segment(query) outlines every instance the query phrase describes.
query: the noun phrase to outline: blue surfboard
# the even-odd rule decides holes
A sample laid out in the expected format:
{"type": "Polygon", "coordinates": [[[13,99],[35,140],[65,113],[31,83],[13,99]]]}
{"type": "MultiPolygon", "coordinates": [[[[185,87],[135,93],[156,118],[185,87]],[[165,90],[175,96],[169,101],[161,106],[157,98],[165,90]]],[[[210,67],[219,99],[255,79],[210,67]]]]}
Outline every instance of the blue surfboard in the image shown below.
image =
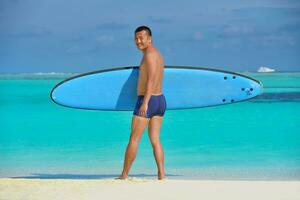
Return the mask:
{"type": "MultiPolygon", "coordinates": [[[[165,66],[163,84],[163,93],[167,102],[167,109],[183,109],[222,105],[247,100],[256,96],[262,93],[263,87],[261,82],[250,77],[237,73],[216,69],[196,67],[170,66],[165,66]]],[[[57,84],[52,90],[50,94],[52,100],[56,103],[60,105],[73,108],[97,110],[113,110],[120,111],[133,110],[137,99],[137,84],[139,72],[139,67],[125,67],[101,70],[85,73],[71,77],[57,84]]]]}

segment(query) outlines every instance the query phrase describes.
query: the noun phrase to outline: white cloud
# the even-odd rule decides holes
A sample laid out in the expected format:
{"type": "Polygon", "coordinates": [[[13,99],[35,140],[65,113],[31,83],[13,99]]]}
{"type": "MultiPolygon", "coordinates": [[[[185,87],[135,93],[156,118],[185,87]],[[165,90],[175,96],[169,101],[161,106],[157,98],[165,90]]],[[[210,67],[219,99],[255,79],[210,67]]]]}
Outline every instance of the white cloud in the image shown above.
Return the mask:
{"type": "Polygon", "coordinates": [[[199,32],[195,32],[193,36],[193,39],[196,40],[202,40],[204,37],[203,33],[199,32]]]}
{"type": "Polygon", "coordinates": [[[10,29],[2,29],[0,33],[0,35],[4,36],[20,38],[26,38],[43,37],[48,36],[52,34],[52,31],[44,27],[40,26],[29,26],[27,27],[17,27],[10,29]]]}
{"type": "Polygon", "coordinates": [[[291,36],[287,36],[273,35],[269,35],[271,36],[264,37],[262,42],[264,46],[265,45],[270,45],[271,43],[271,45],[275,43],[275,44],[279,44],[291,46],[296,46],[297,44],[297,42],[295,38],[291,36]]]}
{"type": "Polygon", "coordinates": [[[96,40],[99,44],[104,46],[111,45],[115,40],[113,36],[107,35],[100,35],[102,36],[98,36],[96,39],[96,40]]]}
{"type": "Polygon", "coordinates": [[[66,53],[71,54],[75,54],[80,53],[80,48],[76,45],[77,46],[73,46],[66,50],[66,53]]]}
{"type": "Polygon", "coordinates": [[[120,30],[129,28],[129,25],[120,23],[112,22],[108,23],[104,23],[97,26],[96,29],[104,31],[118,31],[120,30]]]}
{"type": "Polygon", "coordinates": [[[164,17],[153,16],[149,16],[148,18],[150,22],[156,23],[159,24],[169,24],[173,22],[174,21],[170,18],[164,17]]]}
{"type": "Polygon", "coordinates": [[[219,48],[223,48],[225,46],[224,42],[213,42],[212,44],[212,48],[216,48],[215,49],[219,48]]]}
{"type": "Polygon", "coordinates": [[[247,36],[255,34],[255,32],[253,28],[248,26],[240,26],[228,25],[224,27],[221,34],[219,35],[222,37],[232,37],[247,36]]]}

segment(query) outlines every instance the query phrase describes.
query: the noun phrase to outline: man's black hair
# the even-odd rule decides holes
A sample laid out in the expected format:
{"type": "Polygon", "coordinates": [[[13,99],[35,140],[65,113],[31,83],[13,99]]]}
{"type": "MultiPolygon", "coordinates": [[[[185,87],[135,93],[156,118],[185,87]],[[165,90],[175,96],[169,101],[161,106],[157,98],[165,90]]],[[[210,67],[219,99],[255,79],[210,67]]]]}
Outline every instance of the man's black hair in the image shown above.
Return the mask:
{"type": "Polygon", "coordinates": [[[150,36],[152,36],[152,33],[150,28],[146,26],[140,26],[135,30],[135,34],[138,32],[145,30],[149,35],[150,36]]]}

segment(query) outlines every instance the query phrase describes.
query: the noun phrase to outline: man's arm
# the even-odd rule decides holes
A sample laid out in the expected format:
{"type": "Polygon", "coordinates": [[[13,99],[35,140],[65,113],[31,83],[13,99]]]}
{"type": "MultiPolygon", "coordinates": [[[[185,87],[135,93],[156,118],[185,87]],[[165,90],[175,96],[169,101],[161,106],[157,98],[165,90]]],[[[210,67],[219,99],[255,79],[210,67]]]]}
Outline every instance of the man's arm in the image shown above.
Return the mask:
{"type": "Polygon", "coordinates": [[[156,66],[155,59],[156,61],[155,54],[153,53],[147,53],[145,56],[145,67],[147,71],[147,76],[146,89],[144,97],[144,102],[142,103],[148,105],[148,103],[152,94],[153,90],[154,83],[156,74],[156,66]]]}

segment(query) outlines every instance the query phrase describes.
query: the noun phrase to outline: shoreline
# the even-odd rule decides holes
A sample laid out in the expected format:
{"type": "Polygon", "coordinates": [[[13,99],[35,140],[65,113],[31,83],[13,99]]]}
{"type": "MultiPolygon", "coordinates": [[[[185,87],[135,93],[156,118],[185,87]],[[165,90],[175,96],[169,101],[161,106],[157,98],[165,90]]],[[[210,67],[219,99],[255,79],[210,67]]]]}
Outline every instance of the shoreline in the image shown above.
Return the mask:
{"type": "Polygon", "coordinates": [[[300,181],[252,181],[230,180],[189,180],[167,179],[162,181],[143,178],[133,178],[126,180],[118,180],[110,178],[106,179],[58,179],[28,179],[14,178],[0,178],[0,199],[31,199],[62,199],[66,200],[70,199],[110,199],[114,200],[121,199],[141,199],[148,200],[156,198],[157,199],[198,199],[203,198],[208,200],[213,199],[241,199],[245,200],[249,199],[294,199],[300,199],[300,181]]]}
{"type": "MultiPolygon", "coordinates": [[[[222,181],[300,181],[300,172],[296,170],[287,170],[287,172],[281,172],[281,173],[276,170],[271,171],[271,168],[267,171],[266,169],[262,170],[260,168],[260,171],[256,170],[249,170],[245,173],[235,170],[228,171],[228,170],[221,172],[217,170],[208,171],[206,170],[200,170],[196,173],[191,173],[188,171],[173,171],[166,174],[167,179],[172,180],[193,180],[222,181]]],[[[112,179],[116,178],[120,176],[120,174],[115,172],[107,173],[96,172],[92,171],[92,173],[86,173],[85,171],[61,172],[52,171],[42,172],[36,172],[34,173],[29,171],[25,172],[6,173],[0,174],[0,179],[33,179],[49,180],[53,179],[64,180],[99,180],[112,179]]],[[[144,173],[142,172],[136,172],[129,175],[130,178],[136,178],[150,180],[156,180],[158,175],[149,171],[144,173]]]]}

